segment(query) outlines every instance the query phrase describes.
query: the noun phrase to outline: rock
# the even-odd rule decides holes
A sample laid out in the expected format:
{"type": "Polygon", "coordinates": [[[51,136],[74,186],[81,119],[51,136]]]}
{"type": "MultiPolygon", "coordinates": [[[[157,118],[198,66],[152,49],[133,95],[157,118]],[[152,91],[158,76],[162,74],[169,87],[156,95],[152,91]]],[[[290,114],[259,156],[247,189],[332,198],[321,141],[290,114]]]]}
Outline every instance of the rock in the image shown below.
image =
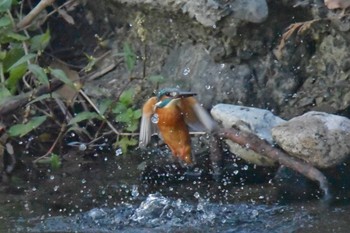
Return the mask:
{"type": "Polygon", "coordinates": [[[312,111],[300,116],[293,118],[289,121],[273,127],[272,132],[273,138],[280,147],[291,155],[301,159],[319,168],[325,168],[332,167],[344,161],[350,153],[350,120],[344,117],[320,112],[312,111]]]}
{"type": "MultiPolygon", "coordinates": [[[[281,109],[280,116],[288,118],[294,117],[308,111],[319,111],[319,109],[335,109],[327,112],[330,113],[343,111],[349,107],[350,102],[349,102],[350,84],[350,80],[348,77],[350,73],[349,66],[349,58],[346,50],[350,45],[349,41],[343,34],[337,33],[339,31],[332,28],[321,26],[318,27],[324,27],[318,31],[319,35],[314,35],[315,38],[320,37],[319,41],[313,54],[307,62],[299,66],[303,69],[305,68],[305,73],[299,76],[307,79],[297,81],[300,85],[299,87],[284,105],[281,105],[281,109]]],[[[289,54],[288,58],[301,56],[289,54]]]]}
{"type": "Polygon", "coordinates": [[[267,4],[265,0],[236,0],[228,4],[230,9],[232,9],[234,19],[235,18],[237,18],[246,21],[256,23],[260,23],[264,21],[267,17],[268,15],[268,8],[267,4]]]}
{"type": "Polygon", "coordinates": [[[350,1],[348,0],[324,0],[324,2],[328,9],[345,9],[349,7],[350,7],[350,1]]]}
{"type": "Polygon", "coordinates": [[[182,89],[196,92],[198,99],[205,107],[210,108],[214,104],[220,102],[228,101],[232,102],[236,101],[242,102],[246,102],[249,97],[249,90],[251,87],[251,81],[252,72],[248,65],[242,64],[232,68],[228,65],[224,63],[219,64],[215,63],[211,56],[207,52],[203,45],[194,45],[187,43],[178,48],[174,49],[169,55],[161,72],[164,77],[167,77],[167,82],[160,87],[178,86],[182,89]]]}
{"type": "Polygon", "coordinates": [[[210,0],[176,0],[178,1],[170,0],[118,0],[122,3],[135,4],[141,5],[142,4],[146,4],[152,7],[162,7],[169,11],[173,11],[176,12],[180,10],[184,13],[188,13],[190,17],[194,17],[197,21],[205,26],[216,26],[216,23],[224,17],[228,16],[233,18],[249,22],[257,23],[261,23],[267,18],[268,14],[268,8],[266,0],[234,0],[236,1],[229,0],[224,3],[220,3],[220,1],[210,0]]]}
{"type": "MultiPolygon", "coordinates": [[[[229,128],[234,127],[239,129],[245,131],[253,133],[267,141],[272,144],[273,140],[271,133],[271,129],[272,127],[285,122],[284,120],[272,114],[270,111],[256,108],[225,104],[219,104],[214,106],[211,113],[215,120],[220,121],[224,128],[229,128]]],[[[274,161],[264,156],[262,156],[253,151],[249,149],[249,147],[244,148],[237,144],[227,139],[226,142],[229,145],[231,152],[251,163],[262,166],[271,166],[276,165],[274,161]]]]}
{"type": "MultiPolygon", "coordinates": [[[[110,25],[115,32],[112,48],[116,48],[112,55],[121,53],[124,41],[130,43],[138,58],[132,75],[137,78],[132,82],[138,84],[141,90],[136,97],[141,99],[135,103],[141,105],[144,98],[149,97],[158,87],[158,83],[150,82],[148,77],[161,74],[164,78],[163,86],[169,87],[179,85],[180,88],[199,92],[198,99],[208,108],[223,102],[269,109],[273,109],[274,113],[286,119],[300,115],[307,111],[341,112],[346,115],[350,104],[350,64],[347,52],[349,45],[348,34],[339,31],[338,27],[350,28],[349,23],[335,24],[337,16],[330,17],[339,11],[328,10],[322,1],[306,0],[294,0],[270,1],[265,9],[266,1],[220,0],[188,0],[113,0],[104,7],[94,1],[87,1],[102,30],[98,35],[105,34],[110,25]],[[289,31],[291,35],[283,40],[282,36],[294,22],[306,23],[289,31]],[[283,47],[283,59],[277,60],[271,50],[283,47]],[[147,32],[147,40],[141,44],[138,32],[140,28],[147,32]],[[254,8],[251,4],[261,7],[265,13],[260,13],[255,19],[254,8]],[[253,24],[248,22],[260,22],[264,20],[264,14],[268,16],[264,24],[253,24]],[[139,26],[137,18],[143,19],[143,23],[139,26]],[[141,58],[146,54],[146,64],[141,58]],[[102,8],[98,13],[94,10],[102,8]]],[[[115,70],[104,77],[106,84],[100,93],[110,93],[112,97],[118,97],[122,88],[129,82],[129,72],[124,65],[118,65],[115,70]]],[[[98,79],[88,90],[95,92],[101,85],[102,79],[98,79]]],[[[339,21],[347,20],[348,15],[344,15],[339,21]]]]}

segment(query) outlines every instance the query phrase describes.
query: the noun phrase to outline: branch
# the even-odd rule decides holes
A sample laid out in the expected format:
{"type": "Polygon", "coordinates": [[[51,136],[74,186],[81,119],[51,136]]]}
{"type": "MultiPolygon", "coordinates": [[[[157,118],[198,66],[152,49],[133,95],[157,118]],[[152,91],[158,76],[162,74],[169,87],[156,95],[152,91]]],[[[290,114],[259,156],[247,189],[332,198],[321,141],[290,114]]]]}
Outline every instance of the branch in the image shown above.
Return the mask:
{"type": "Polygon", "coordinates": [[[41,0],[23,19],[17,24],[17,28],[20,29],[22,29],[29,25],[45,8],[51,5],[56,1],[54,0],[41,0]]]}
{"type": "Polygon", "coordinates": [[[50,93],[56,90],[61,86],[64,84],[58,79],[54,79],[50,82],[50,86],[46,85],[41,85],[38,89],[25,93],[16,96],[12,96],[4,99],[0,101],[0,117],[11,113],[17,110],[18,110],[18,108],[22,107],[29,102],[34,98],[40,96],[44,94],[50,93]]]}
{"type": "Polygon", "coordinates": [[[262,155],[270,158],[274,160],[279,162],[279,163],[296,171],[308,178],[319,183],[320,188],[324,193],[324,200],[330,200],[331,196],[327,179],[318,169],[313,166],[295,158],[290,156],[283,151],[271,145],[266,141],[251,133],[240,131],[236,129],[224,129],[222,128],[218,130],[218,136],[228,139],[242,146],[247,147],[252,150],[262,155]]]}

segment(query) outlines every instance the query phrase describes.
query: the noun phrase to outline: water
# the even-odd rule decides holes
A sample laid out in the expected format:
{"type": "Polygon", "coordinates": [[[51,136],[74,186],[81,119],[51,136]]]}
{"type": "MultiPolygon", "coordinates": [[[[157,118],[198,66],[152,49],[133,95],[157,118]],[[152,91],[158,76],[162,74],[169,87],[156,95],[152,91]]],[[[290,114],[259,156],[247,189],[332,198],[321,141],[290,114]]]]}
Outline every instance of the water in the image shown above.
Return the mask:
{"type": "MultiPolygon", "coordinates": [[[[0,190],[0,232],[137,232],[167,232],[171,233],[184,232],[222,232],[226,233],[237,232],[274,232],[278,233],[291,232],[305,233],[328,232],[350,232],[350,205],[340,200],[336,205],[326,206],[318,199],[301,199],[295,202],[288,202],[283,204],[278,200],[272,198],[276,187],[268,183],[249,184],[245,181],[241,185],[229,180],[219,183],[201,176],[193,180],[177,175],[177,170],[169,165],[170,172],[173,168],[176,176],[166,174],[159,179],[160,183],[150,184],[140,179],[140,164],[144,164],[144,159],[123,156],[112,156],[106,161],[102,159],[93,162],[79,161],[75,164],[73,160],[65,164],[61,170],[47,172],[44,178],[41,173],[36,179],[28,178],[28,171],[23,169],[23,181],[18,176],[11,188],[0,190]]],[[[167,166],[152,167],[154,171],[165,172],[160,170],[167,166]]],[[[251,169],[243,166],[239,174],[251,169]]],[[[151,161],[155,161],[155,157],[151,157],[151,161]]],[[[156,157],[158,165],[160,157],[156,157]]]]}
{"type": "Polygon", "coordinates": [[[200,199],[195,203],[187,202],[180,199],[172,199],[164,197],[159,193],[149,194],[147,198],[138,205],[124,204],[112,209],[106,208],[95,208],[89,211],[69,217],[63,216],[59,216],[36,220],[17,221],[16,232],[228,232],[294,232],[302,227],[307,225],[314,221],[313,218],[307,211],[301,210],[296,211],[292,208],[287,206],[269,205],[239,204],[221,204],[213,203],[200,199]]]}

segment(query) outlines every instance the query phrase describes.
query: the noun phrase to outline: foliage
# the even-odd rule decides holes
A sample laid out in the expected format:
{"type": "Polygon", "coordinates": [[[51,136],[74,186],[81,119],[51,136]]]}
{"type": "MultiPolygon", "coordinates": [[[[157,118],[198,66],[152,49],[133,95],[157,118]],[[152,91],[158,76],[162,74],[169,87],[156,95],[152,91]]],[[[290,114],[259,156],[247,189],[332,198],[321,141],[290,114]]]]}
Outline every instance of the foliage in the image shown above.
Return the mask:
{"type": "MultiPolygon", "coordinates": [[[[20,20],[19,13],[20,5],[17,5],[17,1],[9,0],[0,0],[0,100],[7,100],[16,99],[16,94],[22,91],[22,80],[25,76],[34,90],[41,85],[45,85],[49,86],[51,77],[55,77],[63,82],[67,85],[73,86],[72,82],[62,70],[45,67],[40,66],[38,60],[43,56],[43,52],[50,43],[51,35],[49,28],[43,33],[33,34],[17,29],[15,23],[20,20]]],[[[51,99],[56,94],[48,94],[43,96],[35,97],[26,105],[30,107],[31,111],[23,118],[17,117],[17,123],[8,126],[7,134],[12,137],[24,137],[44,124],[48,119],[48,115],[38,116],[35,110],[34,105],[39,102],[47,99],[51,99]]],[[[55,166],[58,164],[55,156],[52,156],[51,166],[55,166]]]]}
{"type": "MultiPolygon", "coordinates": [[[[35,64],[42,51],[45,49],[49,42],[50,38],[50,31],[48,30],[42,34],[35,35],[32,37],[26,35],[22,32],[17,32],[13,20],[12,21],[13,16],[10,11],[13,1],[9,0],[2,0],[0,3],[0,75],[0,97],[2,98],[6,97],[10,99],[12,95],[19,91],[19,82],[25,74],[32,74],[33,80],[38,84],[49,84],[49,80],[46,74],[41,67],[35,64]]],[[[45,122],[48,116],[36,116],[31,118],[25,123],[18,123],[9,127],[8,132],[11,137],[22,137],[38,127],[45,122]]]]}
{"type": "MultiPolygon", "coordinates": [[[[116,116],[115,120],[120,123],[121,123],[125,126],[124,129],[129,132],[133,132],[137,130],[139,125],[139,118],[140,120],[142,114],[140,109],[134,109],[133,106],[135,91],[131,88],[127,90],[126,90],[120,95],[119,100],[115,106],[112,110],[112,112],[116,114],[116,116]]],[[[115,146],[119,146],[123,149],[122,150],[124,154],[126,152],[128,147],[130,146],[134,146],[137,144],[137,140],[134,139],[127,136],[125,136],[115,143],[115,146]]]]}
{"type": "Polygon", "coordinates": [[[36,162],[39,164],[49,164],[52,169],[55,170],[59,169],[62,163],[61,160],[60,156],[54,153],[51,153],[49,157],[45,157],[41,158],[36,162]]]}
{"type": "Polygon", "coordinates": [[[43,123],[44,123],[47,118],[46,116],[41,116],[37,117],[34,117],[29,121],[26,123],[22,124],[18,124],[12,125],[8,131],[8,132],[10,136],[15,137],[17,136],[22,137],[27,134],[33,130],[37,128],[43,123]]]}
{"type": "Polygon", "coordinates": [[[132,108],[134,97],[134,90],[132,89],[128,89],[122,93],[116,105],[113,109],[112,112],[116,114],[116,121],[122,123],[124,123],[126,126],[125,130],[130,132],[134,132],[138,127],[138,123],[142,113],[140,109],[136,110],[132,108]]]}
{"type": "MultiPolygon", "coordinates": [[[[118,130],[114,130],[118,135],[114,146],[120,148],[124,154],[132,146],[136,146],[138,142],[133,133],[138,129],[141,116],[141,110],[135,109],[134,102],[135,90],[131,88],[123,91],[117,100],[108,98],[100,100],[97,106],[85,96],[85,103],[76,101],[70,106],[61,103],[58,99],[64,99],[58,91],[37,96],[31,95],[26,102],[25,114],[21,111],[15,113],[15,117],[6,115],[10,122],[6,128],[11,141],[16,138],[27,137],[31,133],[35,134],[43,130],[46,124],[55,125],[61,130],[56,132],[58,136],[49,151],[33,162],[48,164],[55,170],[61,166],[60,156],[51,152],[68,133],[74,131],[81,141],[88,139],[92,142],[98,139],[99,135],[103,135],[107,124],[111,128],[108,117],[112,117],[116,123],[118,130]],[[60,109],[64,116],[55,114],[60,109]]],[[[46,61],[51,61],[44,52],[51,40],[51,32],[49,28],[40,30],[40,32],[20,30],[14,25],[24,17],[20,15],[20,5],[16,5],[18,1],[8,0],[0,0],[0,100],[14,100],[22,95],[18,93],[36,93],[35,90],[43,86],[50,87],[54,78],[64,83],[64,87],[70,88],[82,96],[72,78],[65,69],[55,65],[43,66],[46,61]]],[[[123,57],[125,66],[130,76],[130,83],[132,79],[131,75],[136,65],[137,57],[131,45],[125,41],[123,45],[123,53],[118,55],[123,57]]],[[[89,72],[93,70],[99,59],[85,53],[89,63],[81,71],[89,72]]],[[[164,79],[160,76],[155,76],[149,80],[158,84],[164,79]]]]}
{"type": "Polygon", "coordinates": [[[115,147],[119,147],[121,148],[123,153],[126,153],[128,149],[129,146],[136,146],[138,144],[138,140],[137,140],[134,138],[128,136],[124,136],[119,140],[117,140],[115,144],[114,143],[115,147]]]}
{"type": "Polygon", "coordinates": [[[124,58],[126,65],[127,69],[131,72],[134,69],[136,61],[136,55],[128,43],[124,43],[123,51],[124,53],[124,58]]]}

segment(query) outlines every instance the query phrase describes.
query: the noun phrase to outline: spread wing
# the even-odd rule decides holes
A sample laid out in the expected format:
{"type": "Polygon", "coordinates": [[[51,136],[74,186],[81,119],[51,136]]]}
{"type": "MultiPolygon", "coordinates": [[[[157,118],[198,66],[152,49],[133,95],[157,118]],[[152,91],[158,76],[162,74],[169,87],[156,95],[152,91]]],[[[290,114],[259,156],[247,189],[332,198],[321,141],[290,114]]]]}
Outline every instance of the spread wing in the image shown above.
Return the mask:
{"type": "Polygon", "coordinates": [[[151,118],[154,112],[154,107],[157,101],[156,97],[151,97],[144,105],[142,111],[142,116],[140,129],[139,142],[139,148],[143,148],[147,146],[151,139],[152,134],[156,132],[156,126],[151,122],[151,118]]]}
{"type": "Polygon", "coordinates": [[[185,118],[186,124],[190,127],[190,131],[201,131],[210,132],[214,131],[217,127],[217,123],[216,123],[205,109],[197,102],[195,98],[191,97],[187,97],[189,98],[184,98],[179,102],[179,106],[183,112],[185,116],[185,118]]]}

